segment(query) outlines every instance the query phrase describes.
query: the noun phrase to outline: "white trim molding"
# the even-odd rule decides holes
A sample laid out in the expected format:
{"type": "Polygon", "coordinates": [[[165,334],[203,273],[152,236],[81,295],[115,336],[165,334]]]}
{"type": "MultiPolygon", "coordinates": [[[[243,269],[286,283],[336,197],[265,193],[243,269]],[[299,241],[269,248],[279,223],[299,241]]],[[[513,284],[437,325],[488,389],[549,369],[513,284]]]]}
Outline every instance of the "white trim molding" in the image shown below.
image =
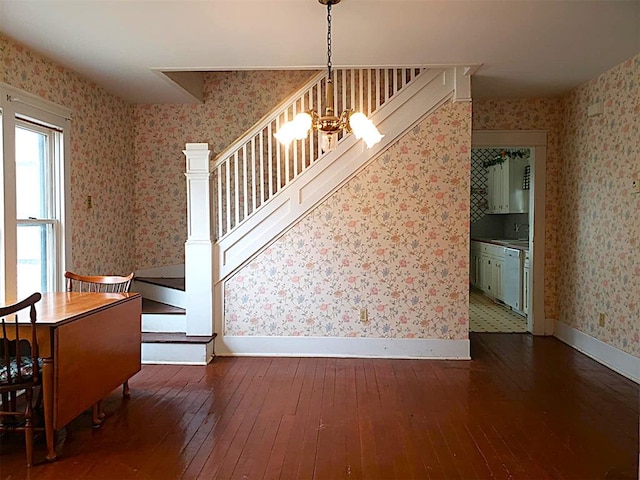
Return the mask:
{"type": "Polygon", "coordinates": [[[381,358],[416,359],[445,359],[470,360],[470,347],[469,340],[384,338],[320,337],[268,337],[246,336],[218,336],[216,350],[216,356],[263,356],[296,357],[381,358]]]}
{"type": "Polygon", "coordinates": [[[611,369],[635,382],[640,384],[640,358],[636,357],[614,347],[600,340],[590,336],[560,321],[556,321],[554,336],[565,343],[611,369]]]}

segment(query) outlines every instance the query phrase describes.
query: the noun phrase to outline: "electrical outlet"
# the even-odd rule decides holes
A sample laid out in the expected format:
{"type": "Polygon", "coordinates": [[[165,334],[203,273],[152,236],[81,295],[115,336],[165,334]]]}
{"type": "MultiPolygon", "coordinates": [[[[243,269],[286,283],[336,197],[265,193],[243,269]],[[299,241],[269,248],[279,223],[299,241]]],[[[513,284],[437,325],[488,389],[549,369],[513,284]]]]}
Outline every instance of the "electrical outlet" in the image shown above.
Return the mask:
{"type": "Polygon", "coordinates": [[[601,327],[605,327],[605,315],[604,313],[600,313],[599,316],[599,326],[601,327]]]}
{"type": "Polygon", "coordinates": [[[91,209],[92,207],[92,196],[90,195],[88,195],[86,199],[86,203],[87,209],[91,209]]]}
{"type": "Polygon", "coordinates": [[[368,321],[368,311],[366,308],[362,308],[360,311],[360,322],[363,323],[367,323],[368,321]]]}

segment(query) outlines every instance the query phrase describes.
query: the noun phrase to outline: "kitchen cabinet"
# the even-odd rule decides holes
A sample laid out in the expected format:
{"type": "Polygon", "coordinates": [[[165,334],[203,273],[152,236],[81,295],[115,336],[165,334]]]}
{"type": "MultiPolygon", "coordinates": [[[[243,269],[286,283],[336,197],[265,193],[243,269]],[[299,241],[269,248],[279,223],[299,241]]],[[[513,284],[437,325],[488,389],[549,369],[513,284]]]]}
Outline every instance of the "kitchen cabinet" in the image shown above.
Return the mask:
{"type": "Polygon", "coordinates": [[[525,170],[528,164],[528,159],[516,158],[507,158],[501,163],[494,164],[487,167],[487,202],[489,214],[527,213],[529,210],[529,190],[524,190],[523,186],[524,182],[525,170]]]}
{"type": "Polygon", "coordinates": [[[499,256],[484,254],[481,260],[481,289],[485,292],[499,300],[502,300],[502,271],[504,264],[504,258],[499,256]]]}
{"type": "Polygon", "coordinates": [[[470,265],[470,285],[479,288],[481,283],[480,279],[481,265],[480,266],[481,259],[481,255],[479,242],[471,242],[470,265]]]}
{"type": "Polygon", "coordinates": [[[487,191],[488,199],[487,197],[488,213],[492,214],[497,213],[502,213],[504,208],[504,195],[503,188],[504,184],[503,179],[503,167],[501,163],[487,167],[487,191]]]}
{"type": "Polygon", "coordinates": [[[502,274],[504,266],[504,248],[500,246],[482,242],[471,241],[471,248],[470,275],[470,284],[498,300],[502,300],[502,274]]]}

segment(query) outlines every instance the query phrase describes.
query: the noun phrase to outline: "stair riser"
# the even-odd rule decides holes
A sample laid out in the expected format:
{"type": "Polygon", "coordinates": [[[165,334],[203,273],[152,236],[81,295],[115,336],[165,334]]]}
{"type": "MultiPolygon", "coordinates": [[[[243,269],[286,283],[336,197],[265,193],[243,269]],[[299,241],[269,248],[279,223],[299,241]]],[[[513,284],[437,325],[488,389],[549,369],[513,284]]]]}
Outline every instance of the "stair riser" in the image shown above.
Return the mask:
{"type": "Polygon", "coordinates": [[[142,343],[142,364],[173,364],[196,365],[205,365],[211,361],[213,357],[213,340],[206,344],[186,344],[182,343],[178,344],[166,343],[142,343]]]}
{"type": "Polygon", "coordinates": [[[139,292],[145,298],[177,307],[186,308],[186,296],[184,291],[169,288],[157,285],[155,285],[143,282],[138,282],[134,281],[130,291],[135,292],[139,292]]]}
{"type": "Polygon", "coordinates": [[[142,332],[163,333],[173,333],[177,332],[182,333],[186,332],[186,314],[142,314],[142,332]]]}

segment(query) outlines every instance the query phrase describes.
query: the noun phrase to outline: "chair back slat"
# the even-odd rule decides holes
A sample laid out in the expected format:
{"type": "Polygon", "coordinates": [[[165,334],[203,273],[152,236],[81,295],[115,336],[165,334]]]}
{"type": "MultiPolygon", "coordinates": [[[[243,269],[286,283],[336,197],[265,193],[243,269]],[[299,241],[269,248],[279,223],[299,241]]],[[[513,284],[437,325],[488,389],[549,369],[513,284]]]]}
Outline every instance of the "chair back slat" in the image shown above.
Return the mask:
{"type": "Polygon", "coordinates": [[[128,293],[135,273],[124,276],[89,276],[81,275],[71,272],[65,272],[66,284],[66,292],[72,292],[111,293],[128,293]]]}

